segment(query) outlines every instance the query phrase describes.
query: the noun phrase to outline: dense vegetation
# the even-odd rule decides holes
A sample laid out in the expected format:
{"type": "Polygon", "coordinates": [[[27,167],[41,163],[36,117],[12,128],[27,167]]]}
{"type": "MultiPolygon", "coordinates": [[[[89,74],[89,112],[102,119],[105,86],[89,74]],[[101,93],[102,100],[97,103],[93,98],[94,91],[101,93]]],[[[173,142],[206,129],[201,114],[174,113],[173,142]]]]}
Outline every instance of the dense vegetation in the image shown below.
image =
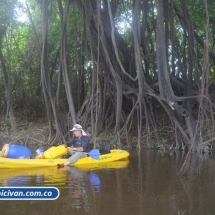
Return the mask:
{"type": "Polygon", "coordinates": [[[10,134],[17,131],[20,118],[29,122],[39,118],[45,118],[49,126],[47,138],[52,143],[66,141],[68,130],[72,124],[78,122],[89,131],[93,139],[105,130],[114,129],[113,134],[118,145],[144,147],[160,147],[166,142],[176,149],[187,147],[194,151],[204,150],[213,143],[215,130],[214,121],[214,97],[215,61],[214,47],[215,43],[215,0],[209,0],[88,0],[61,0],[55,1],[27,0],[23,3],[13,0],[1,0],[0,5],[0,95],[1,131],[10,134]],[[134,143],[129,140],[135,135],[138,139],[134,143]],[[25,20],[20,20],[25,13],[25,20]]]}

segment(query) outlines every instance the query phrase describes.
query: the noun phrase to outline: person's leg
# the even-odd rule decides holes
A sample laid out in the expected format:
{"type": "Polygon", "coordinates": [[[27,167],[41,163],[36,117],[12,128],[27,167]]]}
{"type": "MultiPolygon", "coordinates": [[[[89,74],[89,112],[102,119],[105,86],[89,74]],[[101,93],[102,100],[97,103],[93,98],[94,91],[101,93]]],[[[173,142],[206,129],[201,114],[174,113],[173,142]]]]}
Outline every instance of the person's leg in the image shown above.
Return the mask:
{"type": "Polygon", "coordinates": [[[74,155],[75,152],[71,150],[68,150],[67,154],[63,157],[65,158],[69,158],[73,155],[74,155]]]}
{"type": "Polygon", "coordinates": [[[75,152],[75,154],[71,156],[68,160],[69,163],[73,164],[74,163],[81,158],[85,157],[88,155],[84,152],[75,152]]]}
{"type": "Polygon", "coordinates": [[[58,168],[64,167],[70,164],[73,164],[74,163],[81,158],[85,157],[88,155],[84,152],[76,152],[68,159],[69,160],[62,164],[57,164],[58,168]]]}

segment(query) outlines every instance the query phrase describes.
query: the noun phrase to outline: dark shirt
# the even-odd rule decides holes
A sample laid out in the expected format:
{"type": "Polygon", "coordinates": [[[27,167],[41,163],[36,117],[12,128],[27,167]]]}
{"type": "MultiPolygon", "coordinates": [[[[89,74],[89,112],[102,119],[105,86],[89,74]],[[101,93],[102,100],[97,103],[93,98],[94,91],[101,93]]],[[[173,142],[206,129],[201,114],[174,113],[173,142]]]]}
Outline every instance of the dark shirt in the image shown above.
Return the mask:
{"type": "Polygon", "coordinates": [[[90,140],[88,136],[81,136],[80,138],[74,137],[73,136],[72,140],[67,143],[66,142],[67,147],[71,147],[72,146],[76,148],[81,147],[83,147],[83,151],[85,152],[89,152],[90,150],[90,140]]]}

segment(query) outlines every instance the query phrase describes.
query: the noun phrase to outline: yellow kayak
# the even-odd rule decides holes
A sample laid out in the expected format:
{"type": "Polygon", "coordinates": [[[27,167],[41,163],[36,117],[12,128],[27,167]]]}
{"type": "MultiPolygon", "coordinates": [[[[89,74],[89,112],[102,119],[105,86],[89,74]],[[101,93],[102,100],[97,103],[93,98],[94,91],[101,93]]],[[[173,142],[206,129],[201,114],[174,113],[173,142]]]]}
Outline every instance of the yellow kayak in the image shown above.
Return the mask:
{"type": "Polygon", "coordinates": [[[1,169],[0,172],[0,186],[31,186],[32,181],[36,181],[37,184],[41,184],[50,186],[58,186],[58,187],[67,183],[69,175],[72,174],[78,174],[81,178],[81,176],[86,177],[88,172],[92,174],[92,170],[96,170],[95,175],[99,170],[108,169],[112,169],[110,170],[125,168],[127,167],[129,163],[129,159],[125,159],[111,162],[94,164],[90,164],[78,166],[74,166],[58,169],[55,167],[44,168],[40,167],[36,168],[9,169],[1,169]]]}
{"type": "MultiPolygon", "coordinates": [[[[14,168],[12,169],[19,168],[26,168],[45,167],[56,167],[58,163],[63,163],[67,161],[67,159],[19,159],[5,158],[1,157],[0,160],[0,169],[5,169],[14,168]]],[[[118,149],[113,149],[115,150],[110,150],[110,153],[101,155],[99,155],[99,159],[93,159],[92,157],[88,157],[79,159],[76,163],[72,164],[72,165],[80,167],[83,166],[83,167],[87,167],[87,165],[104,164],[104,163],[116,161],[128,158],[129,154],[127,151],[118,149]]]]}
{"type": "Polygon", "coordinates": [[[5,179],[6,179],[19,176],[22,175],[34,176],[41,175],[52,176],[59,177],[59,170],[61,175],[65,173],[71,168],[75,168],[79,170],[80,171],[90,171],[94,170],[113,169],[119,169],[127,167],[129,163],[129,161],[128,159],[124,159],[122,160],[105,163],[91,164],[70,167],[58,169],[56,167],[44,168],[39,167],[37,168],[33,168],[13,169],[1,169],[0,174],[0,179],[4,178],[5,179]]]}

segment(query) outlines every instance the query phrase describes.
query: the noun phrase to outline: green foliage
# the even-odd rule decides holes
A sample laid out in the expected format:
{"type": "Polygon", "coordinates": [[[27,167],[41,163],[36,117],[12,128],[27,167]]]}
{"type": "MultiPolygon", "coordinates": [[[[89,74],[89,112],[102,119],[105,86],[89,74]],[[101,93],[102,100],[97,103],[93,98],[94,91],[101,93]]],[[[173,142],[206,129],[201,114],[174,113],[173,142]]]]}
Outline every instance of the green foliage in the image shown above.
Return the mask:
{"type": "Polygon", "coordinates": [[[166,138],[161,138],[160,142],[162,143],[160,144],[164,144],[168,141],[167,140],[166,138]]]}

